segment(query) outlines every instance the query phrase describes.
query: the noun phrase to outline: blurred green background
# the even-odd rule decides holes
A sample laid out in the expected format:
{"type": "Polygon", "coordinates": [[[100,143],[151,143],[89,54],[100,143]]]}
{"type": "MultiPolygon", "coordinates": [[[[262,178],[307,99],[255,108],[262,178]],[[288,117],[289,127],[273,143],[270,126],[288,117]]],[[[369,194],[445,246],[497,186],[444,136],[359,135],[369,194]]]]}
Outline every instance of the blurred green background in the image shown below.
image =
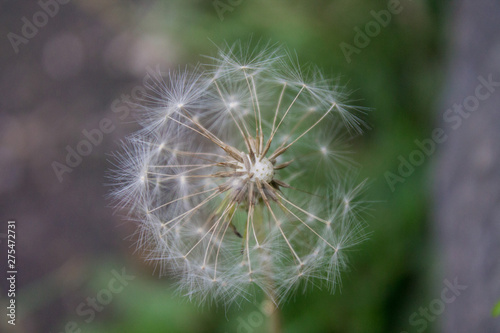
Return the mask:
{"type": "MultiPolygon", "coordinates": [[[[29,165],[12,177],[18,181],[8,187],[11,209],[3,212],[29,225],[19,228],[20,265],[25,265],[18,292],[20,332],[158,332],[266,332],[265,317],[257,301],[226,309],[223,305],[198,307],[175,293],[168,278],[158,278],[153,266],[143,262],[141,255],[133,252],[133,226],[112,213],[105,198],[104,171],[111,166],[107,155],[118,148],[118,140],[137,128],[130,116],[123,119],[111,111],[112,103],[141,83],[149,67],[166,70],[205,60],[201,55],[214,53],[218,44],[251,38],[281,43],[296,51],[301,61],[317,64],[329,76],[338,76],[347,87],[355,104],[370,109],[363,118],[371,128],[352,140],[353,159],[360,165],[359,178],[371,180],[363,198],[371,204],[365,217],[371,237],[350,254],[351,270],[342,274],[342,287],[333,295],[321,290],[299,293],[282,307],[285,332],[338,332],[361,333],[416,331],[409,323],[409,316],[436,297],[430,281],[442,280],[432,243],[428,214],[430,178],[428,160],[392,192],[384,176],[385,171],[397,172],[399,155],[407,156],[415,147],[414,140],[428,137],[433,124],[445,71],[446,37],[448,2],[434,0],[420,1],[401,0],[401,13],[391,15],[391,22],[370,39],[369,45],[352,54],[349,63],[340,46],[343,42],[355,46],[356,27],[364,30],[366,24],[375,20],[370,11],[386,10],[389,2],[376,0],[287,0],[153,1],[75,0],[60,6],[59,11],[29,43],[20,45],[16,55],[9,44],[2,45],[3,89],[11,98],[3,102],[2,125],[18,136],[21,127],[49,145],[15,142],[27,153],[14,157],[29,165]],[[111,118],[117,129],[72,172],[64,175],[62,184],[56,180],[50,162],[64,160],[66,145],[75,146],[84,128],[95,128],[103,116],[111,118]],[[124,268],[134,278],[92,318],[77,312],[79,305],[108,287],[114,272],[124,268]],[[79,40],[71,52],[55,42],[75,37],[79,40]],[[24,125],[31,119],[43,123],[42,127],[24,125]],[[7,86],[10,77],[17,77],[16,87],[7,86]],[[52,55],[51,41],[62,48],[52,55]],[[47,149],[45,155],[36,160],[36,151],[47,149]],[[78,52],[84,54],[78,63],[78,52]]],[[[3,5],[4,32],[21,30],[23,16],[30,17],[41,8],[35,2],[27,4],[6,1],[3,5]]],[[[434,332],[432,321],[426,332],[434,332]]]]}

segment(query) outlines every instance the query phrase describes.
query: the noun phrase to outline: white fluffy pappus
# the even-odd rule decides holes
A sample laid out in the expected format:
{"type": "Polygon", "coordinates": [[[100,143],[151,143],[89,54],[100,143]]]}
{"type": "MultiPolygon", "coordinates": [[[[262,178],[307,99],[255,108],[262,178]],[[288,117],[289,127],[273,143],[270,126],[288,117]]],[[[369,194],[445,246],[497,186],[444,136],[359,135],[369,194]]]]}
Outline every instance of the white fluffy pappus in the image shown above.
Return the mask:
{"type": "Polygon", "coordinates": [[[146,100],[150,104],[142,109],[139,122],[144,128],[123,142],[123,150],[116,155],[111,178],[114,185],[113,196],[117,208],[122,209],[139,225],[138,247],[160,266],[162,274],[173,273],[177,275],[180,291],[199,302],[219,300],[226,304],[250,297],[256,289],[261,289],[277,304],[298,287],[325,285],[333,290],[347,264],[345,251],[365,238],[360,213],[365,207],[359,196],[363,184],[356,185],[349,181],[351,165],[340,141],[363,126],[356,109],[349,107],[343,101],[345,95],[335,82],[328,80],[314,67],[300,67],[296,57],[282,48],[272,45],[262,45],[254,48],[238,43],[220,49],[209,64],[168,74],[149,88],[153,92],[146,100]]]}

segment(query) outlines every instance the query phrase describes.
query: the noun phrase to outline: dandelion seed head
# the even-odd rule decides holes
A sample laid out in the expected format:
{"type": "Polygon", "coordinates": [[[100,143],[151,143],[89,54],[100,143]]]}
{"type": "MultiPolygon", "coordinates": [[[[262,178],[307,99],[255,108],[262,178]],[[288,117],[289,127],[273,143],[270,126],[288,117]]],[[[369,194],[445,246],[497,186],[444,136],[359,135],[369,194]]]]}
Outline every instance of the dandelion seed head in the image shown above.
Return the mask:
{"type": "Polygon", "coordinates": [[[110,175],[115,185],[113,193],[118,209],[125,209],[134,221],[138,221],[138,247],[144,249],[147,256],[159,264],[161,274],[176,273],[180,290],[191,299],[201,302],[218,301],[229,303],[247,298],[255,286],[274,297],[276,303],[282,301],[300,285],[317,285],[320,280],[333,290],[346,263],[345,250],[363,241],[363,228],[360,220],[364,205],[358,199],[363,184],[357,185],[342,178],[347,177],[339,166],[347,158],[339,149],[342,130],[360,130],[363,124],[353,108],[342,102],[345,94],[316,68],[300,66],[296,56],[275,45],[261,44],[252,49],[240,42],[220,48],[209,64],[166,74],[153,80],[148,88],[152,91],[140,113],[139,121],[143,128],[124,142],[123,152],[116,154],[115,171],[110,175]]]}

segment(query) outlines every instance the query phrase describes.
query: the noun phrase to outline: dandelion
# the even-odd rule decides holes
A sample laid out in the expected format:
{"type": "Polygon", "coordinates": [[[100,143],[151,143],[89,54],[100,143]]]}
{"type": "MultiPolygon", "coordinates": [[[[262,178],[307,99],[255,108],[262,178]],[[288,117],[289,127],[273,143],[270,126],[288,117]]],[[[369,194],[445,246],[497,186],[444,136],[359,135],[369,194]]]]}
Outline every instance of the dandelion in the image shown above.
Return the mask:
{"type": "Polygon", "coordinates": [[[364,205],[357,200],[364,184],[356,185],[348,180],[351,166],[339,140],[351,133],[360,131],[363,124],[354,110],[342,102],[346,97],[338,85],[327,79],[315,67],[300,67],[295,56],[279,47],[268,45],[253,50],[238,43],[220,49],[217,56],[210,58],[211,64],[169,74],[151,86],[153,93],[148,98],[140,119],[143,129],[126,140],[124,151],[118,155],[113,179],[116,186],[113,193],[118,202],[139,225],[138,246],[145,250],[149,258],[160,264],[162,274],[173,273],[177,275],[180,289],[191,298],[201,301],[219,300],[226,303],[252,297],[256,289],[261,289],[277,305],[297,288],[304,288],[311,284],[328,286],[333,290],[339,281],[339,274],[347,265],[345,251],[363,239],[359,214],[364,205]]]}

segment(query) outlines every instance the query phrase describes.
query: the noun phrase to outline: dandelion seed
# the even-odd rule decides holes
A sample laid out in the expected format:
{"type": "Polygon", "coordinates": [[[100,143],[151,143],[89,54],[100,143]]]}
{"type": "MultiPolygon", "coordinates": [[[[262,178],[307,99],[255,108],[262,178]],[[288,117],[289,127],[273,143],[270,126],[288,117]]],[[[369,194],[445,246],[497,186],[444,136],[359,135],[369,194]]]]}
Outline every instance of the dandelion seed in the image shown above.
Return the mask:
{"type": "Polygon", "coordinates": [[[140,227],[138,245],[146,250],[149,258],[158,261],[164,274],[168,268],[178,274],[179,287],[191,298],[201,300],[221,300],[228,303],[246,297],[254,285],[258,286],[276,303],[280,302],[302,282],[316,285],[321,281],[334,288],[346,263],[344,250],[363,240],[362,227],[358,220],[361,203],[355,202],[361,186],[348,187],[349,182],[335,181],[328,185],[330,177],[341,177],[336,162],[344,163],[346,158],[335,144],[340,123],[347,129],[359,129],[362,124],[355,111],[339,101],[344,97],[317,69],[302,69],[294,56],[273,45],[253,50],[238,43],[219,50],[212,65],[198,66],[194,70],[168,74],[166,80],[158,80],[148,101],[152,104],[144,109],[141,122],[144,128],[126,141],[123,153],[118,154],[117,168],[112,176],[116,186],[113,193],[119,207],[125,207],[140,227]],[[319,175],[322,181],[310,183],[311,178],[319,175]]]}

